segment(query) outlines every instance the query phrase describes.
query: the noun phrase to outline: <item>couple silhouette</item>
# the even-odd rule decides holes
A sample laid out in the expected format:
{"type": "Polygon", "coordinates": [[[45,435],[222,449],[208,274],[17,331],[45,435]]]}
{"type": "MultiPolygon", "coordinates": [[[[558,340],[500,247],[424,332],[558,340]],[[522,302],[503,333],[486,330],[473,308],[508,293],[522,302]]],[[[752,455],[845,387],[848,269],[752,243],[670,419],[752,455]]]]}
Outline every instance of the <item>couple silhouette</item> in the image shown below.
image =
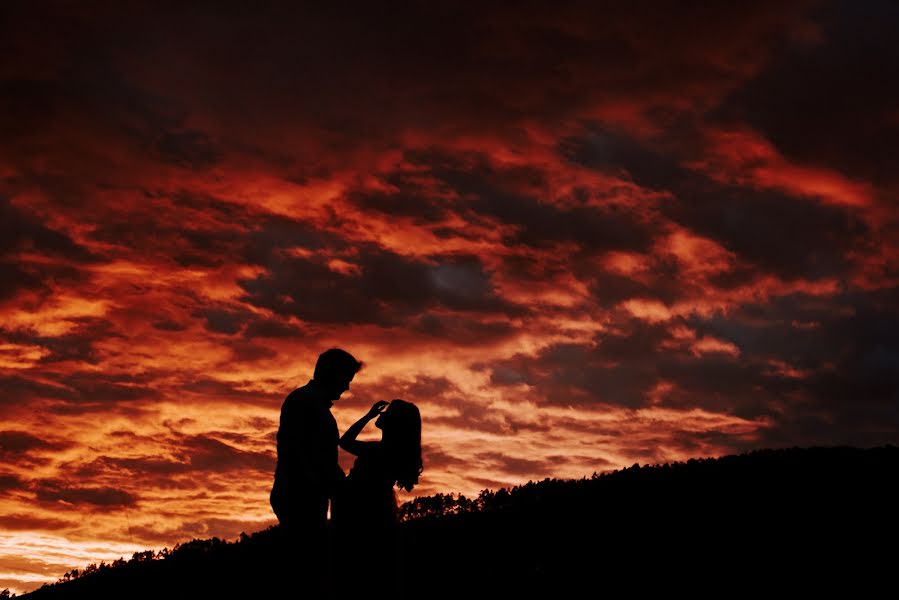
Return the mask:
{"type": "Polygon", "coordinates": [[[378,591],[395,593],[401,589],[401,559],[397,545],[398,510],[394,488],[398,486],[408,491],[416,485],[422,470],[420,412],[414,404],[399,399],[377,402],[340,437],[330,408],[349,387],[363,363],[341,348],[331,348],[318,357],[312,380],[289,394],[282,405],[277,439],[277,464],[269,502],[280,523],[279,575],[289,580],[290,588],[305,588],[312,597],[333,597],[378,591]],[[372,419],[382,433],[381,441],[360,441],[356,438],[372,419]],[[357,457],[349,474],[345,476],[338,463],[338,446],[357,457]],[[337,579],[335,564],[353,576],[337,579]]]}

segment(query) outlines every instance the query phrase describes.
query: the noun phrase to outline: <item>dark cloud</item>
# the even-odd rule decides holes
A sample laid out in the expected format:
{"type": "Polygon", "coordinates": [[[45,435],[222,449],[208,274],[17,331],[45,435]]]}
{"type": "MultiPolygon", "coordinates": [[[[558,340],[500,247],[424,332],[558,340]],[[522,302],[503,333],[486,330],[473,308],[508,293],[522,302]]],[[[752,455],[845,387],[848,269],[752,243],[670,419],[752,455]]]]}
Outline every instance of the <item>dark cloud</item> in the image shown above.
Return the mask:
{"type": "Polygon", "coordinates": [[[452,471],[452,470],[469,468],[468,460],[457,457],[443,450],[439,446],[425,444],[422,449],[423,455],[423,462],[427,469],[442,470],[452,471]]]}
{"type": "Polygon", "coordinates": [[[11,491],[21,490],[27,488],[27,483],[17,476],[8,474],[0,474],[0,494],[5,495],[11,491]]]}
{"type": "Polygon", "coordinates": [[[606,404],[630,407],[645,407],[653,403],[649,393],[660,380],[672,382],[682,391],[685,406],[700,406],[716,411],[731,412],[745,416],[753,416],[766,401],[750,390],[767,384],[760,364],[746,362],[729,355],[696,356],[687,350],[664,345],[673,343],[668,324],[653,324],[632,320],[617,331],[598,334],[593,345],[557,344],[544,349],[535,357],[522,355],[491,365],[491,381],[494,385],[503,386],[524,384],[539,392],[541,398],[548,403],[572,406],[606,404]]]}
{"type": "Polygon", "coordinates": [[[856,265],[850,255],[852,250],[870,250],[868,235],[870,230],[860,216],[843,207],[822,205],[814,199],[802,198],[771,192],[763,193],[742,189],[710,186],[702,195],[679,194],[683,201],[672,207],[671,216],[698,233],[718,241],[727,249],[735,252],[738,258],[750,262],[765,273],[772,273],[787,279],[821,279],[829,277],[845,277],[854,271],[856,265]]]}
{"type": "Polygon", "coordinates": [[[161,398],[161,390],[152,382],[156,373],[146,373],[139,375],[110,375],[93,372],[75,372],[68,374],[56,374],[41,376],[25,373],[0,377],[3,393],[0,397],[0,404],[4,404],[10,412],[25,403],[32,406],[42,405],[55,414],[76,414],[97,413],[114,410],[135,415],[142,413],[140,405],[143,401],[161,398]]]}
{"type": "Polygon", "coordinates": [[[281,263],[285,251],[296,249],[319,251],[346,252],[349,248],[348,244],[338,236],[321,229],[310,223],[286,218],[281,216],[267,215],[258,219],[258,225],[253,228],[243,241],[241,254],[242,258],[252,264],[268,267],[281,263]]]}
{"type": "MultiPolygon", "coordinates": [[[[560,139],[557,149],[559,155],[572,163],[605,172],[613,175],[628,176],[644,187],[657,190],[668,190],[680,181],[692,176],[690,172],[679,164],[680,154],[675,148],[662,148],[657,146],[660,140],[655,140],[654,144],[639,140],[623,131],[609,128],[597,123],[587,125],[586,131],[577,136],[560,139]]],[[[699,136],[699,131],[688,131],[688,142],[699,136]]],[[[677,141],[682,144],[686,141],[681,137],[677,141]]]]}
{"type": "MultiPolygon", "coordinates": [[[[415,223],[420,225],[435,224],[445,221],[451,213],[452,205],[439,196],[449,194],[454,190],[443,182],[430,182],[422,181],[421,174],[414,171],[404,172],[400,166],[397,171],[388,174],[382,178],[383,185],[393,191],[351,191],[346,198],[351,204],[365,211],[371,211],[394,217],[408,217],[415,223]]],[[[456,235],[454,230],[451,235],[456,235]]]]}
{"type": "Polygon", "coordinates": [[[594,267],[591,274],[585,274],[585,280],[589,282],[591,295],[598,305],[611,309],[623,301],[634,298],[651,298],[659,301],[668,306],[679,300],[701,293],[689,279],[683,276],[679,268],[673,262],[660,260],[652,263],[648,272],[642,275],[643,281],[594,267]]]}
{"type": "MultiPolygon", "coordinates": [[[[79,478],[88,479],[139,477],[154,487],[166,489],[204,489],[208,481],[190,480],[202,474],[208,475],[250,471],[262,473],[273,472],[275,459],[271,451],[260,452],[238,448],[232,443],[239,443],[243,445],[260,446],[260,441],[255,438],[224,432],[214,437],[210,435],[188,436],[176,435],[168,439],[156,439],[166,443],[170,450],[170,455],[124,456],[101,456],[83,464],[67,463],[65,468],[79,478]],[[219,437],[231,442],[222,441],[219,437]]],[[[267,444],[273,452],[275,444],[267,444]]]]}
{"type": "Polygon", "coordinates": [[[797,391],[785,405],[789,408],[777,417],[778,426],[767,433],[773,443],[785,444],[791,439],[820,442],[828,439],[848,444],[865,445],[865,439],[899,440],[899,369],[899,291],[895,288],[868,293],[848,292],[824,299],[799,294],[780,298],[765,304],[747,304],[729,321],[711,321],[706,324],[708,331],[717,332],[725,329],[733,336],[740,339],[747,358],[780,360],[803,372],[803,376],[791,383],[797,391]]]}
{"type": "Polygon", "coordinates": [[[305,331],[300,327],[284,319],[272,318],[257,318],[250,320],[243,332],[244,337],[248,339],[261,338],[275,338],[298,339],[305,337],[305,331]]]}
{"type": "Polygon", "coordinates": [[[251,362],[265,361],[273,359],[278,356],[278,351],[268,346],[262,344],[244,340],[230,340],[227,345],[235,361],[253,363],[251,362]]]}
{"type": "MultiPolygon", "coordinates": [[[[277,398],[282,396],[278,394],[274,394],[258,391],[248,391],[247,387],[263,384],[275,385],[282,383],[269,380],[237,381],[226,381],[204,377],[197,377],[180,385],[178,389],[214,401],[226,403],[231,402],[238,404],[270,405],[277,398]]],[[[166,426],[171,426],[178,431],[182,426],[194,424],[190,422],[181,425],[165,422],[166,426]]]]}
{"type": "Polygon", "coordinates": [[[776,60],[745,85],[736,88],[717,112],[717,117],[726,121],[748,123],[761,132],[788,156],[802,163],[823,166],[866,181],[895,185],[899,159],[893,149],[899,146],[899,121],[895,114],[896,99],[899,95],[899,53],[894,34],[899,24],[899,6],[887,0],[872,1],[862,4],[840,0],[821,3],[811,14],[821,31],[814,41],[795,40],[779,46],[776,60]]]}
{"type": "Polygon", "coordinates": [[[32,487],[37,499],[42,502],[49,503],[61,502],[78,506],[89,506],[110,508],[134,506],[137,502],[137,497],[129,492],[119,489],[104,487],[83,487],[71,486],[63,481],[52,479],[36,480],[32,487]]]}
{"type": "Polygon", "coordinates": [[[86,275],[72,264],[94,264],[100,259],[84,247],[75,242],[66,234],[52,229],[41,223],[39,218],[14,205],[0,193],[0,301],[11,299],[21,290],[47,291],[52,288],[51,282],[70,284],[86,279],[86,275]],[[21,253],[33,254],[53,260],[37,260],[22,257],[21,253]]]}
{"type": "Polygon", "coordinates": [[[44,399],[55,399],[62,395],[68,395],[67,391],[46,383],[30,379],[22,375],[17,374],[13,375],[0,375],[0,388],[2,392],[0,400],[6,410],[17,408],[29,402],[35,404],[44,399]]]}
{"type": "Polygon", "coordinates": [[[0,130],[6,139],[15,139],[26,135],[43,125],[47,117],[53,114],[55,106],[54,100],[59,88],[51,81],[39,81],[23,79],[10,79],[4,78],[0,83],[0,100],[2,108],[2,112],[7,118],[0,120],[0,130]]]}
{"type": "Polygon", "coordinates": [[[190,130],[183,131],[170,131],[163,134],[156,140],[155,149],[164,162],[195,170],[205,169],[214,165],[221,160],[223,153],[208,135],[200,131],[190,130]]]}
{"type": "Polygon", "coordinates": [[[9,531],[36,531],[48,530],[52,531],[63,530],[72,527],[73,522],[51,517],[44,517],[33,514],[23,514],[16,513],[0,515],[0,528],[9,531]]]}
{"type": "Polygon", "coordinates": [[[43,279],[36,273],[31,273],[27,270],[19,265],[5,262],[0,262],[0,302],[7,300],[15,296],[21,289],[32,290],[38,290],[44,287],[43,279]]]}
{"type": "MultiPolygon", "coordinates": [[[[871,294],[848,294],[825,298],[799,294],[782,297],[767,303],[746,304],[726,317],[695,318],[652,325],[635,321],[617,331],[598,334],[594,345],[559,344],[546,348],[534,357],[522,355],[489,366],[494,386],[528,385],[547,402],[559,404],[607,404],[641,407],[652,405],[650,392],[660,380],[674,386],[661,400],[661,405],[686,410],[696,407],[747,418],[767,417],[772,425],[760,431],[764,443],[783,445],[792,440],[809,445],[833,443],[864,445],[866,439],[891,440],[899,439],[899,379],[896,375],[899,364],[899,315],[895,289],[871,294]],[[699,341],[708,336],[734,344],[741,355],[713,352],[698,355],[678,346],[671,334],[673,325],[689,325],[699,341]]],[[[743,447],[744,440],[733,438],[734,447],[743,447]]],[[[704,441],[720,442],[722,437],[704,441]]],[[[696,436],[694,444],[704,440],[696,436]]]]}
{"type": "Polygon", "coordinates": [[[141,263],[151,258],[156,262],[167,263],[187,268],[216,268],[230,263],[242,250],[245,245],[246,222],[253,221],[253,212],[238,205],[207,195],[182,191],[168,192],[139,188],[121,190],[137,199],[122,207],[113,207],[103,215],[102,219],[90,232],[90,239],[116,249],[117,256],[136,256],[141,263]]]}
{"type": "Polygon", "coordinates": [[[492,452],[475,454],[475,459],[483,464],[489,472],[501,472],[506,474],[529,477],[542,477],[551,473],[551,465],[542,460],[531,460],[518,457],[509,456],[501,453],[492,452]]]}
{"type": "Polygon", "coordinates": [[[57,442],[50,442],[33,435],[27,432],[14,430],[8,430],[4,431],[0,431],[0,455],[5,459],[13,459],[29,453],[33,451],[49,451],[58,450],[69,446],[69,444],[57,442]]]}
{"type": "Polygon", "coordinates": [[[409,160],[429,169],[431,175],[466,201],[454,209],[474,223],[490,224],[483,217],[492,218],[503,224],[518,226],[507,242],[548,249],[561,242],[574,243],[588,251],[621,250],[645,250],[651,243],[653,227],[635,213],[616,206],[607,207],[578,205],[568,208],[561,208],[546,201],[547,189],[536,187],[529,192],[523,191],[521,179],[525,177],[526,187],[533,187],[532,179],[539,176],[539,172],[522,172],[521,168],[502,168],[493,165],[486,155],[474,153],[458,156],[453,156],[435,151],[410,153],[409,160]]]}
{"type": "Polygon", "coordinates": [[[496,313],[518,310],[497,296],[483,267],[476,258],[460,256],[440,259],[433,265],[409,258],[381,248],[369,246],[359,249],[354,261],[360,272],[347,274],[333,270],[322,260],[302,258],[283,258],[269,265],[270,271],[253,279],[238,280],[247,293],[242,300],[285,316],[293,316],[308,322],[333,323],[370,323],[380,325],[399,325],[428,309],[441,306],[452,309],[496,313]]]}
{"type": "Polygon", "coordinates": [[[25,343],[32,343],[37,344],[48,350],[49,354],[40,359],[40,364],[45,365],[68,361],[84,363],[88,365],[97,365],[100,361],[100,354],[96,349],[95,344],[102,340],[121,339],[122,335],[117,329],[116,324],[107,319],[91,317],[81,317],[73,319],[68,319],[68,323],[74,327],[71,331],[62,335],[50,336],[42,336],[19,332],[10,336],[10,339],[25,343]]]}
{"type": "Polygon", "coordinates": [[[132,458],[102,456],[86,464],[76,468],[72,471],[76,476],[86,478],[93,478],[106,475],[126,473],[132,476],[161,476],[165,477],[187,473],[191,470],[190,462],[182,462],[153,456],[132,458]]]}
{"type": "Polygon", "coordinates": [[[824,205],[817,199],[724,184],[682,166],[683,154],[641,143],[618,132],[596,129],[591,134],[566,140],[559,149],[567,159],[587,167],[614,173],[624,172],[642,186],[674,194],[674,200],[660,203],[661,213],[691,231],[716,241],[761,272],[772,273],[788,279],[804,278],[811,279],[849,275],[856,265],[849,256],[851,250],[869,250],[868,227],[859,214],[845,207],[824,205]]]}
{"type": "MultiPolygon", "coordinates": [[[[754,440],[750,444],[729,432],[716,430],[700,431],[675,431],[666,432],[664,444],[676,448],[683,456],[698,457],[706,456],[709,448],[730,448],[735,451],[749,450],[758,443],[754,440]]],[[[654,461],[665,460],[657,457],[654,461]]]]}
{"type": "Polygon", "coordinates": [[[152,543],[163,541],[183,542],[192,539],[205,539],[211,537],[217,537],[228,540],[237,539],[241,532],[248,533],[262,529],[265,525],[255,521],[241,519],[208,518],[181,521],[173,527],[135,526],[129,530],[133,535],[152,543]]]}
{"type": "Polygon", "coordinates": [[[161,331],[178,332],[187,330],[187,326],[183,324],[173,320],[160,320],[152,323],[152,327],[161,331]]]}
{"type": "Polygon", "coordinates": [[[18,251],[26,250],[69,260],[81,262],[91,262],[97,259],[87,249],[76,243],[65,234],[50,228],[40,222],[39,218],[12,204],[8,199],[0,197],[0,257],[6,257],[18,251]]]}
{"type": "Polygon", "coordinates": [[[184,458],[188,460],[192,468],[204,472],[224,472],[244,470],[249,470],[267,473],[274,473],[275,458],[272,453],[255,452],[241,450],[214,438],[203,435],[188,437],[181,442],[179,451],[184,458]]]}
{"type": "Polygon", "coordinates": [[[69,402],[91,404],[112,404],[133,402],[158,398],[161,394],[154,384],[154,374],[130,375],[132,374],[113,375],[99,374],[87,372],[78,372],[59,377],[59,382],[66,387],[67,392],[58,396],[69,402]]]}
{"type": "Polygon", "coordinates": [[[774,418],[789,397],[802,389],[802,382],[780,375],[763,363],[742,359],[720,354],[711,354],[691,359],[661,359],[654,374],[661,380],[674,383],[678,388],[664,398],[663,405],[686,410],[698,406],[714,412],[728,414],[751,419],[763,416],[774,418]]]}
{"type": "Polygon", "coordinates": [[[207,308],[199,311],[196,316],[202,317],[205,321],[205,327],[208,331],[230,335],[237,333],[251,317],[252,313],[244,310],[234,310],[222,308],[207,308]]]}
{"type": "Polygon", "coordinates": [[[648,402],[643,393],[653,385],[656,362],[662,353],[660,344],[670,338],[666,324],[654,324],[632,319],[619,325],[617,330],[597,334],[593,346],[577,344],[555,344],[543,350],[539,355],[539,360],[533,362],[525,355],[492,366],[492,382],[498,385],[509,382],[541,387],[545,386],[547,400],[554,403],[576,405],[582,403],[606,402],[628,406],[639,406],[648,402]]]}
{"type": "Polygon", "coordinates": [[[502,4],[447,8],[408,3],[389,9],[276,5],[251,10],[233,2],[211,19],[201,11],[179,7],[137,6],[89,11],[91,18],[63,6],[23,13],[3,33],[9,53],[31,57],[27,64],[13,66],[4,125],[25,136],[71,114],[88,115],[101,132],[119,131],[131,137],[156,140],[161,130],[176,141],[157,141],[144,151],[157,160],[205,164],[214,158],[216,145],[238,138],[242,150],[288,163],[302,177],[319,173],[365,140],[381,145],[411,126],[443,125],[447,130],[502,131],[515,138],[524,119],[540,119],[553,123],[611,99],[664,106],[673,98],[703,98],[731,85],[754,63],[763,59],[776,40],[789,33],[806,3],[760,2],[738,7],[702,3],[657,6],[652,13],[615,3],[572,2],[530,6],[527,11],[510,11],[502,4]],[[328,154],[313,146],[291,156],[282,124],[294,124],[295,132],[323,142],[328,154]],[[200,106],[213,113],[222,135],[186,126],[190,109],[200,106]],[[256,39],[252,53],[234,39],[256,39]],[[39,54],[30,50],[36,39],[44,41],[39,54]]]}

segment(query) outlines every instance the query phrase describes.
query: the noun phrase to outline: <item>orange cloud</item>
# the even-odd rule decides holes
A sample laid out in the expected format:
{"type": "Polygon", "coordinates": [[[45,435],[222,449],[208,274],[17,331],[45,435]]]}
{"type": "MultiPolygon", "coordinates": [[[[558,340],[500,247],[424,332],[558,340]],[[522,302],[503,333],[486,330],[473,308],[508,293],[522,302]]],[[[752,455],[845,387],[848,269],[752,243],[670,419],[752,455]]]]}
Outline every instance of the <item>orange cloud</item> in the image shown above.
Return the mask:
{"type": "Polygon", "coordinates": [[[800,196],[807,196],[833,205],[861,208],[870,207],[875,201],[875,189],[869,184],[852,180],[834,171],[818,167],[793,164],[780,154],[771,143],[752,130],[712,130],[705,133],[708,145],[704,159],[691,165],[708,173],[714,178],[743,185],[782,190],[800,196]]]}

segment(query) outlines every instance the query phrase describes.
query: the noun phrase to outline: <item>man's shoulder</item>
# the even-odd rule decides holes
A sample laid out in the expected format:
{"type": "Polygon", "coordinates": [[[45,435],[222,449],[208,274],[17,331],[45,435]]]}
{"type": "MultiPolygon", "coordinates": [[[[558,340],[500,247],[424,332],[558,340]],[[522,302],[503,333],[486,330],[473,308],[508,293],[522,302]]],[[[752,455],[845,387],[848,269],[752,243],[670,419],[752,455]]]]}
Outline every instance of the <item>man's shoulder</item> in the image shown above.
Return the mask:
{"type": "Polygon", "coordinates": [[[292,391],[286,396],[285,400],[300,399],[309,396],[309,391],[307,386],[302,386],[297,388],[292,391]]]}
{"type": "Polygon", "coordinates": [[[287,409],[292,412],[321,412],[325,407],[321,406],[320,395],[313,385],[307,384],[295,389],[286,396],[283,405],[283,409],[287,409]]]}

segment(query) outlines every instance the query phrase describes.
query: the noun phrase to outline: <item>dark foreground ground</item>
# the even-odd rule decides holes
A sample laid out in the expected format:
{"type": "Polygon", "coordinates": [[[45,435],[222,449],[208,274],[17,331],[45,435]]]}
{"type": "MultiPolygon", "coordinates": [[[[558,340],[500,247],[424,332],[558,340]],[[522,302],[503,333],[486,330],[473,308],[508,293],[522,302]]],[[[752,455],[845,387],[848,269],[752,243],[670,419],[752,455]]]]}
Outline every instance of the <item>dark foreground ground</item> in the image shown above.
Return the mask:
{"type": "MultiPolygon", "coordinates": [[[[634,467],[577,481],[547,480],[466,500],[442,496],[426,498],[404,507],[409,519],[400,527],[400,558],[392,559],[374,539],[335,553],[330,588],[336,597],[382,597],[386,579],[361,580],[359,562],[379,561],[386,569],[401,564],[401,582],[389,582],[389,597],[460,597],[479,598],[587,596],[591,597],[694,596],[726,598],[753,595],[893,597],[899,585],[899,531],[897,527],[899,448],[888,446],[874,449],[828,448],[774,450],[660,466],[634,467]]],[[[162,558],[142,557],[30,593],[22,598],[44,599],[213,598],[289,598],[322,597],[310,591],[303,569],[275,569],[278,531],[276,527],[230,543],[214,540],[194,540],[162,558]]]]}

